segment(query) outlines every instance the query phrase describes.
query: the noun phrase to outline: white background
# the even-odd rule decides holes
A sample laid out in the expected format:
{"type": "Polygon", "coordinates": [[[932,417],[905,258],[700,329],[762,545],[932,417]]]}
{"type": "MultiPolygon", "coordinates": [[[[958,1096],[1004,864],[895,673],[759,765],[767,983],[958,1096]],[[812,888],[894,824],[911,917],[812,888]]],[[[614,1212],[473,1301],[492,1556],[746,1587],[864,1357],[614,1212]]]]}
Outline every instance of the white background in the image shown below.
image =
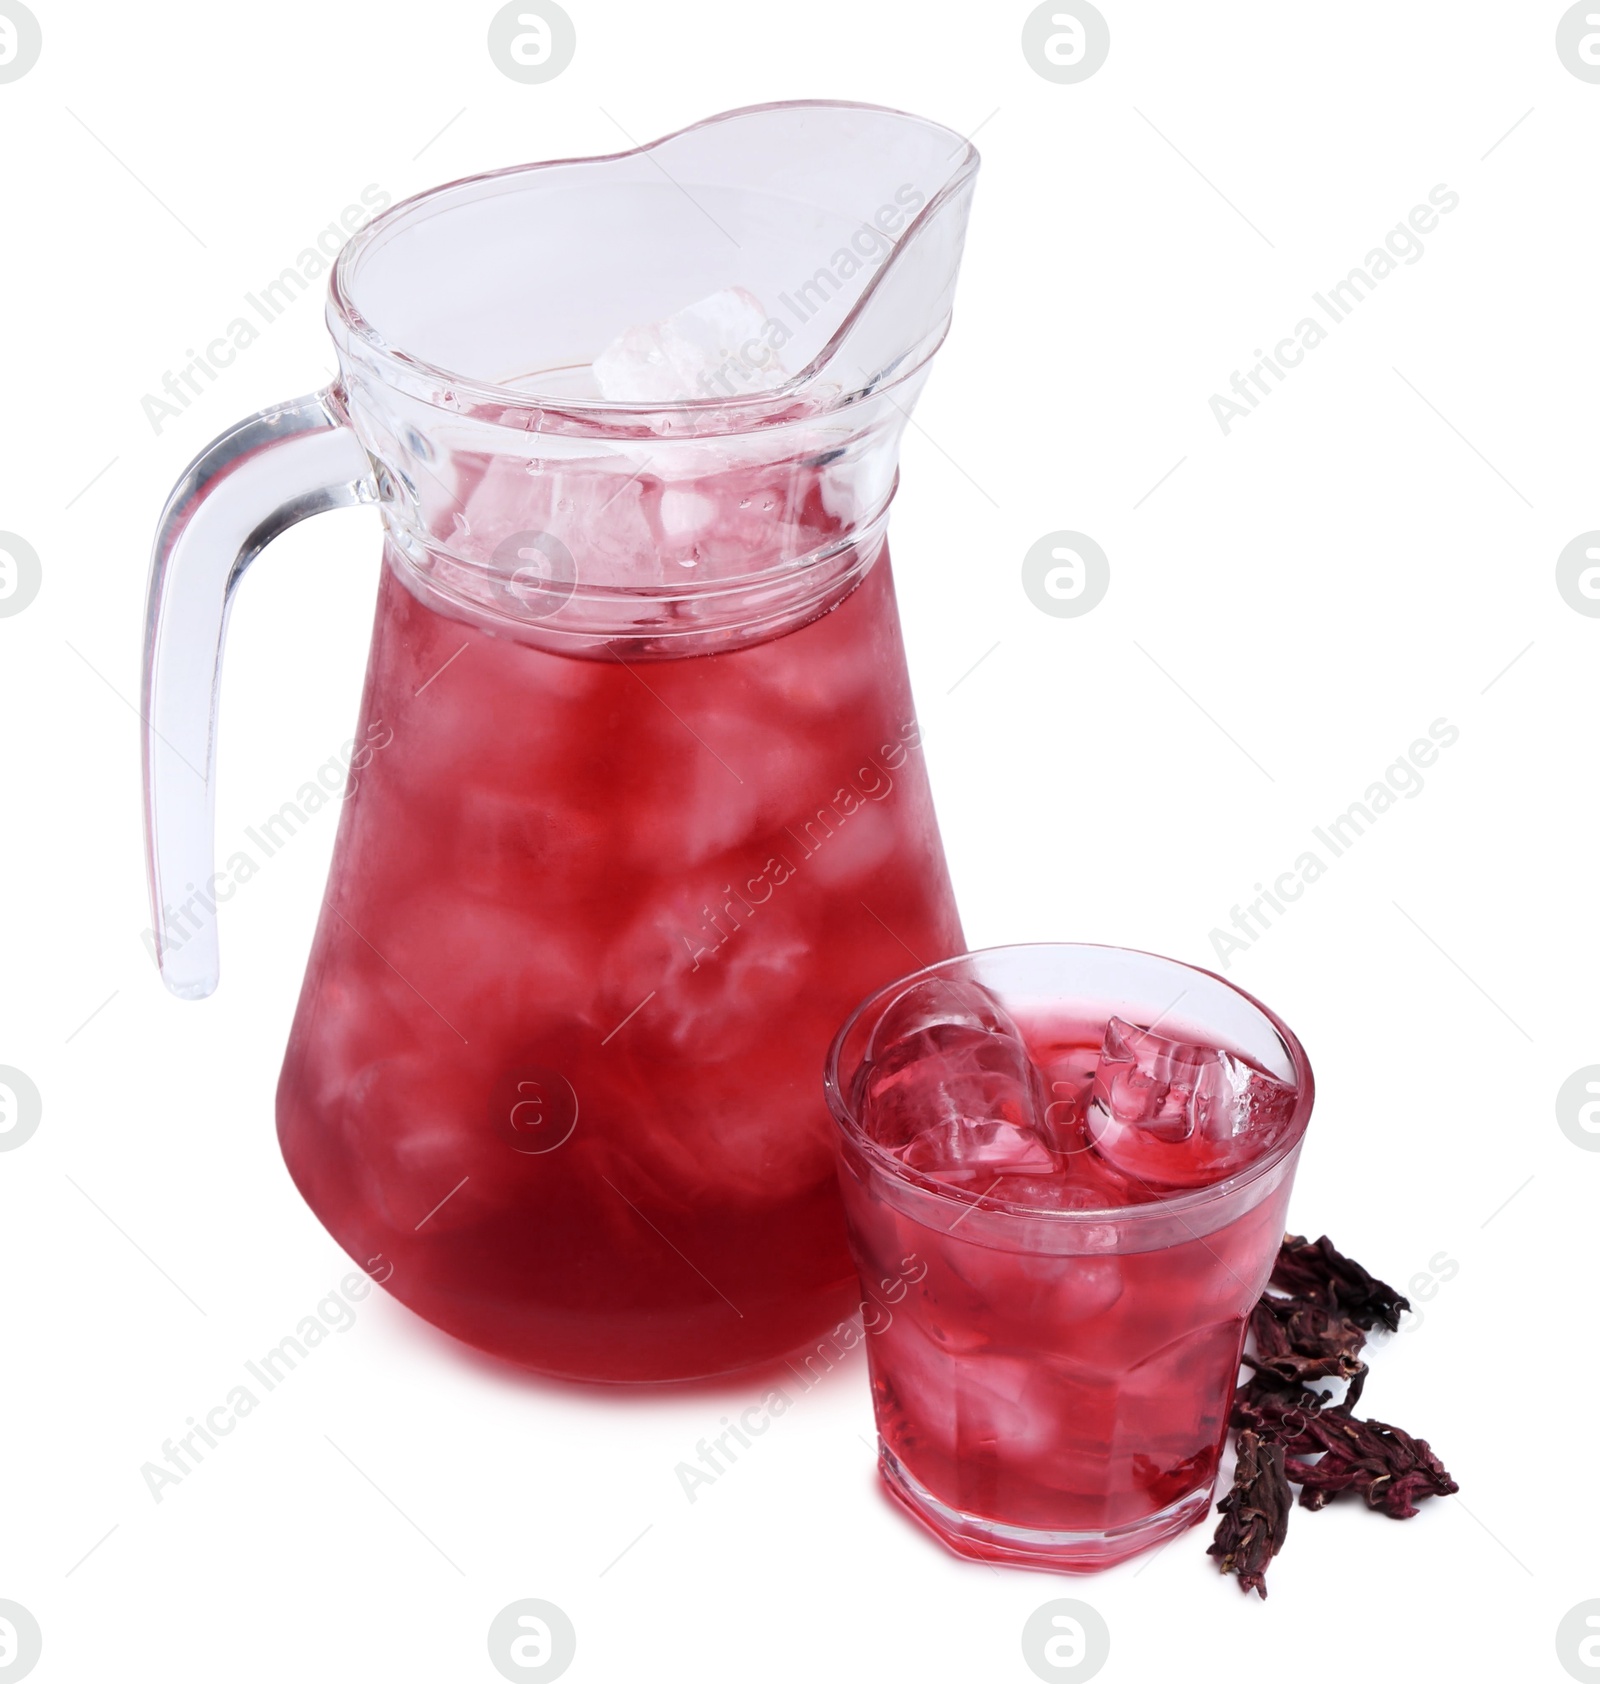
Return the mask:
{"type": "MultiPolygon", "coordinates": [[[[1049,1596],[1089,1600],[1112,1631],[1106,1679],[1219,1678],[1302,1655],[1373,1677],[1560,1678],[1555,1625],[1600,1586],[1592,1544],[1596,1156],[1557,1129],[1556,1089],[1600,1054],[1592,960],[1596,621],[1557,594],[1556,555],[1599,521],[1594,162],[1600,95],[1556,57],[1558,6],[1422,3],[1388,9],[1104,0],[1113,49],[1092,80],[1055,86],[1023,60],[1022,5],[574,1],[577,59],[548,86],[512,83],[488,59],[489,4],[122,5],[36,0],[44,57],[0,96],[8,245],[0,279],[0,523],[41,552],[44,589],[0,630],[7,806],[0,1053],[43,1091],[44,1125],[0,1165],[4,1465],[0,1589],[42,1624],[40,1679],[489,1679],[487,1625],[515,1597],[547,1597],[577,1624],[575,1679],[1023,1679],[1022,1622],[1049,1596]],[[1402,1286],[1442,1251],[1457,1267],[1413,1328],[1375,1352],[1370,1410],[1430,1438],[1464,1488],[1403,1525],[1351,1506],[1295,1516],[1264,1605],[1215,1574],[1198,1528],[1154,1557],[1081,1581],[959,1563],[901,1520],[876,1489],[860,1356],[808,1394],[691,1506],[673,1471],[752,1387],[639,1399],[508,1378],[376,1294],[180,1486],[153,1503],[139,1469],[314,1307],[351,1267],[296,1196],[277,1156],[271,1098],[335,828],[327,811],[225,908],[223,987],[198,1006],[166,997],[145,952],[135,699],[148,542],[168,487],[205,440],[248,411],[324,384],[330,359],[316,295],[305,296],[159,437],[139,402],[374,181],[395,197],[486,167],[621,148],[729,106],[805,95],[880,101],[973,132],[984,156],[954,329],[906,442],[893,537],[910,660],[953,873],[972,944],[1057,937],[1128,943],[1214,964],[1211,933],[1441,716],[1461,741],[1230,970],[1306,1040],[1321,1087],[1292,1214],[1402,1286]],[[1442,182],[1461,205],[1261,408],[1224,437],[1207,403],[1442,182]],[[1110,556],[1110,593],[1084,618],[1047,617],[1022,593],[1020,559],[1044,532],[1088,532],[1110,556]]],[[[251,573],[227,654],[219,825],[223,846],[285,801],[351,733],[378,566],[377,516],[350,510],[297,527],[251,573]]]]}

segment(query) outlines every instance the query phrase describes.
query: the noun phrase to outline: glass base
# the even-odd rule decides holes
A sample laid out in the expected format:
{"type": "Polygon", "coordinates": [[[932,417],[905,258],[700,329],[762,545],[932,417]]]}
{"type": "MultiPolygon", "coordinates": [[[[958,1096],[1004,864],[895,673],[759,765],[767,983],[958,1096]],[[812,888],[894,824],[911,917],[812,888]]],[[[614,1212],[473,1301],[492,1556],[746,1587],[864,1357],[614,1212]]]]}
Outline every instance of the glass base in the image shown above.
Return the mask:
{"type": "Polygon", "coordinates": [[[1163,1542],[1203,1519],[1211,1507],[1212,1488],[1209,1483],[1150,1516],[1117,1528],[1093,1531],[1043,1530],[1006,1524],[952,1508],[923,1487],[880,1439],[880,1473],[892,1496],[951,1551],[966,1558],[1072,1573],[1087,1573],[1104,1569],[1163,1542]]]}

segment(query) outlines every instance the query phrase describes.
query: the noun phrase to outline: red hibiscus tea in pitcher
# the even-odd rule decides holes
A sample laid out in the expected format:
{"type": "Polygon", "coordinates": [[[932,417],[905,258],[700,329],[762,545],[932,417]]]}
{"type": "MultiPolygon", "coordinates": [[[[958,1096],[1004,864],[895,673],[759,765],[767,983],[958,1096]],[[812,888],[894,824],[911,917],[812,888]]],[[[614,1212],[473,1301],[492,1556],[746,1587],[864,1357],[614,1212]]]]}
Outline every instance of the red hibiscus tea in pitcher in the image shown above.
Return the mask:
{"type": "Polygon", "coordinates": [[[292,1176],[317,1215],[359,1262],[382,1257],[389,1292],[480,1349],[551,1374],[605,1381],[681,1380],[775,1359],[836,1324],[855,1296],[817,1071],[835,1023],[866,990],[962,945],[917,736],[885,539],[901,437],[948,327],[978,155],[944,127],[876,107],[810,101],[733,111],[626,154],[517,167],[447,185],[393,207],[347,242],[333,268],[328,313],[340,374],[328,391],[263,412],[216,439],[179,482],[158,532],[149,604],[145,698],[148,843],[162,976],[183,997],[206,995],[218,980],[211,814],[218,673],[226,614],[241,572],[283,526],[333,505],[374,505],[383,515],[383,567],[354,774],[279,1088],[279,1134],[292,1176]]]}
{"type": "Polygon", "coordinates": [[[395,1266],[388,1289],[471,1343],[552,1372],[612,1379],[707,1373],[792,1349],[855,1303],[817,1066],[835,1025],[864,987],[903,966],[906,953],[956,952],[962,944],[933,817],[898,637],[888,555],[880,554],[838,604],[795,630],[727,652],[663,659],[554,653],[435,610],[413,594],[395,557],[384,579],[362,720],[393,738],[359,775],[343,815],[338,853],[279,1092],[280,1133],[288,1164],[306,1198],[354,1257],[381,1254],[395,1266]]]}

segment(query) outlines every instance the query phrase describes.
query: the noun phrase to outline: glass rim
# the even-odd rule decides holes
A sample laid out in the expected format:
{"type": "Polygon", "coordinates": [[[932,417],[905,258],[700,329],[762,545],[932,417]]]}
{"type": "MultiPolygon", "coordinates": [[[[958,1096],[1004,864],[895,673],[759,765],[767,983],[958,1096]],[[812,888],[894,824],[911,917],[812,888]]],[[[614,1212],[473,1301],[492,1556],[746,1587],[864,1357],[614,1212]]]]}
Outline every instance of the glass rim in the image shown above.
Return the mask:
{"type": "Polygon", "coordinates": [[[1026,1221],[1069,1226],[1102,1226],[1109,1221],[1137,1226],[1208,1208],[1233,1196],[1278,1168],[1302,1143],[1315,1098],[1314,1074],[1303,1044],[1282,1018],[1249,991],[1204,967],[1145,950],[1104,943],[1041,941],[980,948],[917,968],[874,991],[854,1008],[835,1035],[824,1061],[824,1088],[830,1112],[842,1138],[862,1155],[873,1170],[921,1195],[944,1200],[948,1205],[1026,1221]],[[865,1132],[842,1088],[838,1071],[847,1040],[869,1014],[885,1007],[916,983],[945,973],[975,959],[1043,949],[1058,953],[1110,953],[1158,962],[1217,982],[1259,1012],[1282,1041],[1294,1068],[1297,1098],[1287,1127],[1278,1143],[1233,1175],[1200,1188],[1182,1189],[1140,1205],[1108,1205],[1079,1210],[1020,1204],[999,1196],[957,1187],[909,1167],[865,1132]]]}
{"type": "Polygon", "coordinates": [[[481,172],[428,188],[390,205],[352,236],[337,253],[330,277],[326,321],[340,350],[358,350],[387,385],[457,414],[470,404],[491,407],[508,427],[532,431],[597,431],[630,436],[662,417],[678,417],[684,425],[675,437],[744,433],[768,424],[817,419],[905,383],[930,362],[949,329],[916,361],[875,386],[837,392],[801,417],[793,414],[794,402],[874,299],[889,265],[885,263],[811,362],[781,386],[762,392],[645,403],[540,393],[525,385],[501,384],[447,370],[388,340],[364,315],[356,300],[356,266],[375,243],[452,195],[469,196],[493,183],[575,165],[600,164],[648,154],[693,131],[773,111],[838,109],[881,113],[950,137],[952,171],[906,227],[896,246],[904,244],[967,186],[980,164],[980,155],[969,139],[928,118],[871,102],[797,99],[759,103],[717,113],[643,143],[613,152],[532,161],[481,172]]]}

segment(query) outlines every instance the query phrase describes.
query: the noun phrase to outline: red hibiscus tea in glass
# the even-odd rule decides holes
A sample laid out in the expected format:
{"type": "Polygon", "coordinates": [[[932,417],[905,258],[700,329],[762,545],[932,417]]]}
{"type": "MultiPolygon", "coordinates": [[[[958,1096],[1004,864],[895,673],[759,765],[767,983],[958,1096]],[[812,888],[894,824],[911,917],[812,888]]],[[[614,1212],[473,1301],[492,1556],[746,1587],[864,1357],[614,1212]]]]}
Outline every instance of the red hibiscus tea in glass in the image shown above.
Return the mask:
{"type": "Polygon", "coordinates": [[[1267,1008],[1215,975],[1152,955],[1095,946],[1038,945],[988,950],[935,965],[872,996],[843,1027],[830,1055],[826,1086],[842,1139],[840,1173],[855,1258],[866,1289],[869,1360],[884,1480],[895,1497],[958,1554],[1074,1571],[1102,1568],[1163,1540],[1207,1514],[1250,1312],[1266,1284],[1283,1233],[1292,1177],[1313,1097],[1311,1070],[1297,1039],[1267,1008]],[[906,1288],[880,1300],[876,1283],[903,1281],[906,1288]]]}

